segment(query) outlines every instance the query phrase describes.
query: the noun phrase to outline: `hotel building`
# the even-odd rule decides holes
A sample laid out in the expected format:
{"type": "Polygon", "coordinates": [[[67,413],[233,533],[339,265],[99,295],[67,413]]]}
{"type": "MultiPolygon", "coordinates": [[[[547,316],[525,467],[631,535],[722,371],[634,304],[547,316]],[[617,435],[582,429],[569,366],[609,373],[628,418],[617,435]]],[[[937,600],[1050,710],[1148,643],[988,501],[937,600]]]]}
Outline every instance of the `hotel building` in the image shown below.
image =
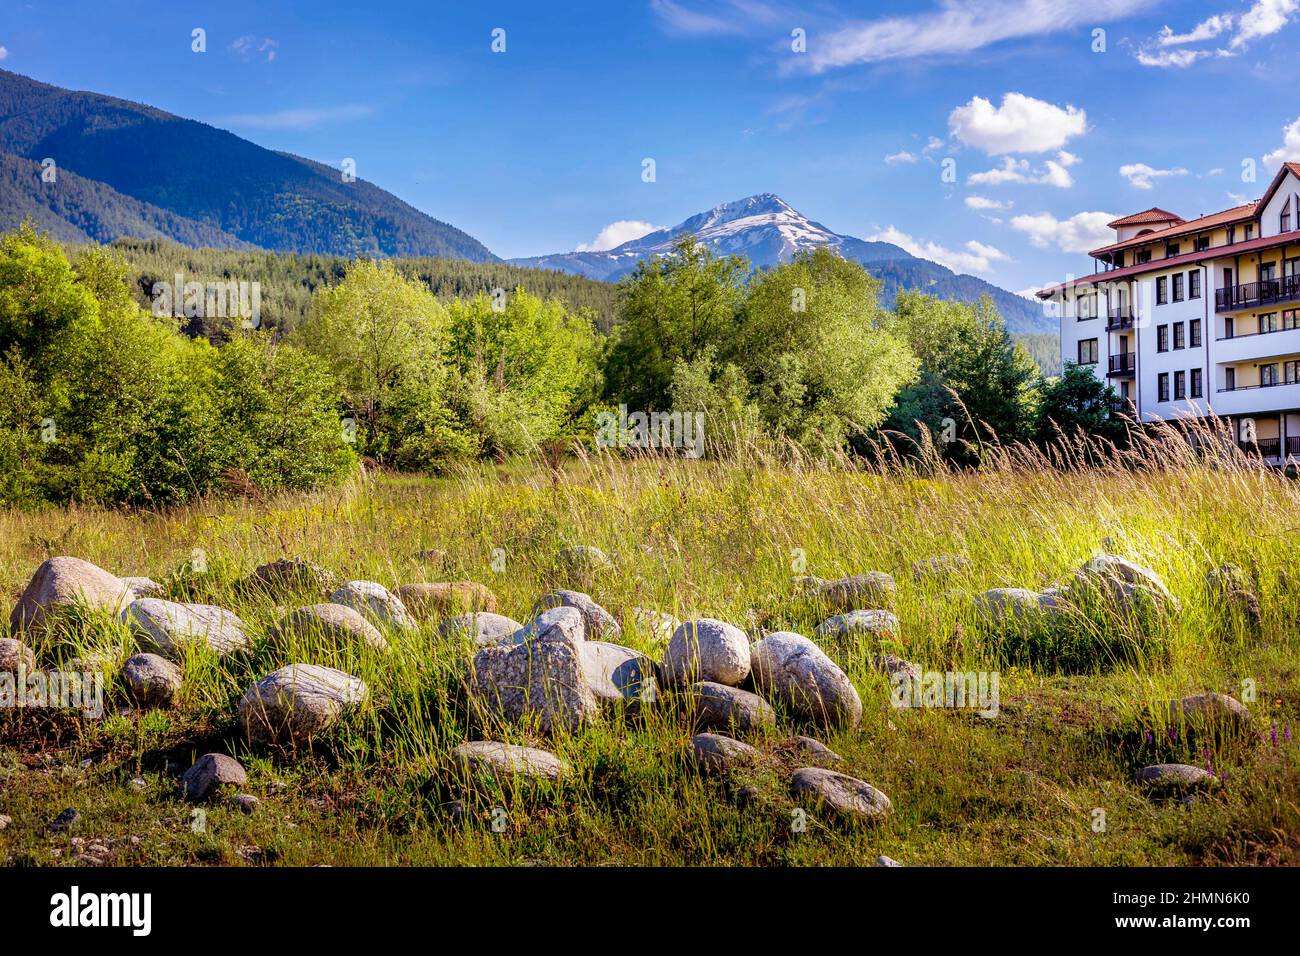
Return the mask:
{"type": "Polygon", "coordinates": [[[1138,419],[1147,422],[1213,415],[1225,419],[1239,443],[1275,462],[1300,456],[1300,163],[1284,163],[1260,200],[1188,221],[1157,207],[1112,221],[1116,241],[1092,251],[1094,274],[1039,291],[1038,298],[1055,303],[1060,314],[1062,360],[1090,367],[1100,379],[1113,384],[1138,419]]]}

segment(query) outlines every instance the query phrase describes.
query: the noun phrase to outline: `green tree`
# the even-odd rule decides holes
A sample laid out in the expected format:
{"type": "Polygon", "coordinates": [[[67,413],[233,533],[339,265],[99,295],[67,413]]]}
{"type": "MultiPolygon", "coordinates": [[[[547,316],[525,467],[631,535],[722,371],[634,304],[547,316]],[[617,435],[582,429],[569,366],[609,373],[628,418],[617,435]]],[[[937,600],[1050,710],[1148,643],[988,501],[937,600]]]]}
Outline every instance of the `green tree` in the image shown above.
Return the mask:
{"type": "Polygon", "coordinates": [[[1113,387],[1097,378],[1090,368],[1068,361],[1060,377],[1043,381],[1039,389],[1039,407],[1035,438],[1041,444],[1046,445],[1059,440],[1063,435],[1071,439],[1080,433],[1126,447],[1129,420],[1120,410],[1124,403],[1113,387]]]}

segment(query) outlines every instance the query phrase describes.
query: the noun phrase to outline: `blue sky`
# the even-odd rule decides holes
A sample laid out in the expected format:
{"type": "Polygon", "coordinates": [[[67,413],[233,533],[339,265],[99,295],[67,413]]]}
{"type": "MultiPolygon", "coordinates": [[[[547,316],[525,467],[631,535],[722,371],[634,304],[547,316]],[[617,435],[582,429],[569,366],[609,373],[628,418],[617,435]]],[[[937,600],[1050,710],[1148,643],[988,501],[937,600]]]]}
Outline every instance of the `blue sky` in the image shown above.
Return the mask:
{"type": "Polygon", "coordinates": [[[219,4],[98,2],[22,3],[0,0],[0,66],[58,85],[116,95],[226,128],[262,145],[333,163],[354,157],[358,174],[473,235],[502,257],[558,252],[636,233],[626,222],[668,226],[723,201],[769,190],[837,232],[893,242],[1016,291],[1091,268],[1083,251],[1105,239],[1105,219],[1157,204],[1189,218],[1258,197],[1280,157],[1300,158],[1300,0],[1088,0],[916,0],[912,3],[755,0],[623,0],[595,3],[224,2],[219,4]],[[192,53],[192,29],[206,30],[206,53],[192,53]],[[645,158],[655,159],[655,182],[641,180],[645,158]],[[496,28],[505,30],[505,52],[492,52],[496,28]],[[1256,182],[1242,181],[1246,161],[1256,164],[1256,182]]]}

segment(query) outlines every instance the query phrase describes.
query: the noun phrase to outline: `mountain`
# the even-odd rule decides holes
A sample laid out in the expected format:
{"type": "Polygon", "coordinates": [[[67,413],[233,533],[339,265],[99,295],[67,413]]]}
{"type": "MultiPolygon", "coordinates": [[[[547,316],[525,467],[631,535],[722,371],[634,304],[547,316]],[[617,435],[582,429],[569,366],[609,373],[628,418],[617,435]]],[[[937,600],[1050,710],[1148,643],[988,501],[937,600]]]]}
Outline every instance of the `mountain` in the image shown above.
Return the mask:
{"type": "Polygon", "coordinates": [[[867,241],[833,232],[821,224],[808,219],[775,194],[766,193],[723,204],[689,218],[672,228],[659,230],[606,251],[565,253],[508,260],[516,265],[559,270],[606,281],[616,281],[631,272],[642,258],[670,254],[674,240],[688,232],[720,255],[743,254],[758,268],[768,268],[791,259],[798,252],[827,246],[848,259],[858,262],[883,281],[883,302],[892,303],[899,289],[914,289],[948,299],[973,302],[986,293],[991,296],[1011,331],[1026,333],[1055,331],[1055,322],[1044,315],[1040,306],[975,276],[959,274],[935,262],[913,256],[899,246],[885,242],[867,241]]]}
{"type": "Polygon", "coordinates": [[[87,236],[101,239],[121,236],[170,238],[182,243],[227,246],[241,243],[277,251],[339,255],[430,256],[497,262],[489,250],[466,233],[430,217],[363,179],[343,183],[340,170],[290,154],[268,150],[223,130],[136,103],[92,93],[69,91],[0,69],[0,154],[10,154],[4,161],[5,203],[0,208],[5,228],[19,207],[36,212],[47,222],[57,218],[87,236]],[[39,163],[47,157],[56,160],[59,179],[51,185],[28,175],[18,158],[39,163]],[[66,184],[76,195],[64,199],[53,195],[66,184]]]}

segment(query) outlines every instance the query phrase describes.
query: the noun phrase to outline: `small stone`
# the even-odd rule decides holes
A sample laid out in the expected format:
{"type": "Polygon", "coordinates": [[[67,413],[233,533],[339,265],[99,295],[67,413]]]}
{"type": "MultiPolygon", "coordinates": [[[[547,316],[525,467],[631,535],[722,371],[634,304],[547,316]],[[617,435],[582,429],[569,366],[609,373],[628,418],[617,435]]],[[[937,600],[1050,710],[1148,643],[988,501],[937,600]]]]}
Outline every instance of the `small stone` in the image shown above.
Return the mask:
{"type": "Polygon", "coordinates": [[[871,571],[866,573],[820,583],[813,588],[812,596],[820,604],[833,610],[845,612],[863,608],[892,608],[895,600],[896,585],[891,575],[878,571],[871,571]]]}
{"type": "Polygon", "coordinates": [[[358,612],[350,607],[334,603],[323,603],[297,609],[282,619],[272,635],[272,644],[284,648],[294,644],[311,646],[312,642],[323,639],[338,648],[364,644],[378,650],[388,650],[388,642],[375,626],[368,621],[358,612]]]}
{"type": "Polygon", "coordinates": [[[642,654],[621,645],[597,641],[583,641],[580,650],[587,681],[595,697],[603,703],[645,705],[654,704],[658,697],[655,663],[642,654]]]}
{"type": "Polygon", "coordinates": [[[130,588],[136,599],[149,597],[162,598],[166,592],[165,587],[147,576],[128,576],[120,579],[130,588]]]}
{"type": "Polygon", "coordinates": [[[1204,769],[1184,764],[1160,764],[1145,767],[1138,771],[1136,778],[1137,783],[1151,790],[1166,793],[1200,789],[1218,784],[1217,777],[1204,769]]]}
{"type": "Polygon", "coordinates": [[[587,593],[561,589],[545,594],[539,601],[534,611],[535,615],[552,608],[563,607],[571,607],[579,611],[583,618],[585,629],[584,637],[589,640],[616,639],[621,633],[621,627],[612,615],[592,599],[587,593]]]}
{"type": "Polygon", "coordinates": [[[138,792],[146,790],[148,785],[146,779],[139,777],[133,777],[128,782],[128,787],[138,792]]]}
{"type": "Polygon", "coordinates": [[[368,688],[362,680],[339,670],[311,664],[292,664],[263,677],[241,697],[238,707],[245,733],[253,742],[302,744],[334,725],[346,711],[364,702],[368,695],[368,688]]]}
{"type": "Polygon", "coordinates": [[[687,698],[692,707],[694,722],[697,727],[743,735],[754,734],[774,727],[776,722],[775,710],[769,704],[756,694],[733,687],[703,680],[691,685],[687,690],[687,698]]]}
{"type": "Polygon", "coordinates": [[[922,679],[922,670],[918,665],[892,654],[875,654],[872,659],[873,667],[878,671],[887,675],[892,681],[904,679],[914,684],[919,683],[922,679]]]}
{"type": "Polygon", "coordinates": [[[613,563],[607,554],[599,548],[591,545],[577,545],[561,549],[557,554],[557,561],[563,570],[581,579],[588,579],[594,574],[611,568],[613,563]]]}
{"type": "Polygon", "coordinates": [[[12,817],[0,813],[0,831],[5,830],[12,822],[12,817]]]}
{"type": "Polygon", "coordinates": [[[569,765],[555,754],[541,749],[489,741],[473,741],[460,744],[453,752],[453,756],[458,765],[470,776],[484,772],[499,780],[520,779],[555,781],[569,773],[569,765]]]}
{"type": "Polygon", "coordinates": [[[550,639],[562,639],[576,647],[586,640],[586,624],[581,612],[571,607],[555,607],[543,611],[525,626],[521,628],[503,642],[513,645],[525,644],[547,634],[550,639]]]}
{"type": "Polygon", "coordinates": [[[1206,587],[1212,594],[1225,595],[1235,591],[1254,591],[1253,583],[1249,574],[1240,566],[1233,564],[1226,564],[1210,570],[1206,573],[1206,587]]]}
{"type": "Polygon", "coordinates": [[[671,614],[644,607],[633,607],[628,613],[637,632],[657,641],[668,641],[676,629],[681,626],[681,622],[671,614]]]}
{"type": "Polygon", "coordinates": [[[881,855],[876,858],[874,865],[880,867],[902,867],[903,864],[885,855],[881,855]]]}
{"type": "Polygon", "coordinates": [[[204,646],[223,656],[244,649],[250,642],[244,623],[235,613],[212,605],[185,604],[154,598],[142,598],[132,602],[120,615],[120,620],[129,627],[145,648],[171,660],[177,660],[187,647],[204,646]]]}
{"type": "Polygon", "coordinates": [[[1239,619],[1243,622],[1252,634],[1258,635],[1262,628],[1263,621],[1261,604],[1257,596],[1248,590],[1233,590],[1222,596],[1223,604],[1229,615],[1239,619]]]}
{"type": "Polygon", "coordinates": [[[137,654],[126,661],[123,668],[122,679],[133,699],[143,707],[167,708],[172,706],[182,686],[182,673],[176,665],[160,656],[153,654],[137,654]]]}
{"type": "Polygon", "coordinates": [[[0,639],[0,674],[11,674],[17,676],[21,671],[29,674],[37,670],[37,662],[34,652],[20,641],[6,637],[0,639]]]}
{"type": "Polygon", "coordinates": [[[400,586],[395,591],[397,597],[417,620],[444,620],[461,614],[478,611],[498,612],[498,602],[494,593],[484,585],[471,581],[417,583],[400,586]]]}
{"type": "Polygon", "coordinates": [[[334,591],[339,585],[338,577],[331,572],[301,558],[281,559],[260,566],[244,582],[244,587],[251,590],[257,590],[277,599],[304,594],[309,594],[323,598],[334,591]]]}
{"type": "Polygon", "coordinates": [[[724,772],[739,766],[755,763],[760,757],[759,751],[750,745],[721,734],[711,733],[701,733],[694,736],[691,741],[691,755],[694,762],[703,772],[710,773],[724,772]]]}
{"type": "Polygon", "coordinates": [[[800,757],[811,762],[826,764],[837,764],[842,763],[842,757],[823,743],[813,738],[805,736],[796,736],[792,742],[792,749],[797,752],[800,757]]]}
{"type": "Polygon", "coordinates": [[[492,612],[479,611],[462,614],[444,621],[439,626],[438,632],[440,637],[449,638],[460,636],[470,637],[476,644],[485,645],[501,642],[522,629],[523,625],[511,618],[492,612]]]}
{"type": "Polygon", "coordinates": [[[256,796],[251,794],[242,793],[234,795],[230,798],[229,802],[232,807],[247,815],[253,814],[259,806],[260,802],[256,796]]]}
{"type": "Polygon", "coordinates": [[[791,791],[798,798],[803,798],[817,805],[825,806],[847,819],[871,822],[881,819],[892,812],[892,803],[885,794],[863,781],[845,774],[823,768],[811,767],[796,770],[791,779],[791,791]]]}
{"type": "Polygon", "coordinates": [[[743,683],[750,673],[751,660],[749,640],[744,631],[726,622],[708,618],[683,624],[673,634],[664,655],[663,670],[666,679],[682,685],[702,680],[733,686],[743,683]]]}
{"type": "Polygon", "coordinates": [[[351,608],[375,625],[391,627],[403,631],[413,631],[418,629],[418,625],[401,600],[379,583],[371,581],[349,581],[332,593],[329,599],[331,603],[351,608]]]}
{"type": "Polygon", "coordinates": [[[822,638],[838,638],[857,634],[870,636],[882,639],[894,639],[899,636],[900,626],[898,618],[890,611],[879,609],[862,609],[830,617],[821,623],[814,631],[815,636],[822,638]]]}
{"type": "Polygon", "coordinates": [[[558,608],[545,614],[569,613],[578,623],[555,623],[518,644],[506,643],[485,647],[473,657],[470,674],[470,693],[481,720],[487,727],[501,721],[514,725],[527,725],[548,736],[562,730],[572,731],[596,721],[599,716],[599,706],[588,682],[581,652],[582,641],[574,633],[581,630],[581,617],[572,608],[558,608]]]}
{"type": "Polygon", "coordinates": [[[1186,723],[1196,729],[1208,729],[1215,728],[1243,732],[1249,729],[1251,722],[1249,710],[1237,700],[1231,696],[1215,692],[1207,692],[1186,697],[1169,704],[1168,713],[1170,724],[1186,723]]]}
{"type": "Polygon", "coordinates": [[[223,785],[241,786],[247,783],[246,771],[235,759],[223,754],[209,753],[200,758],[192,767],[183,774],[180,781],[182,794],[187,800],[198,801],[205,799],[214,788],[223,785]]]}
{"type": "Polygon", "coordinates": [[[48,829],[53,832],[64,832],[76,825],[79,821],[81,816],[78,810],[74,808],[66,808],[48,825],[48,829]]]}
{"type": "Polygon", "coordinates": [[[755,687],[773,699],[779,701],[800,717],[824,727],[856,727],[862,716],[862,704],[858,692],[847,676],[812,640],[791,632],[778,632],[753,645],[751,650],[755,687]]]}
{"type": "Polygon", "coordinates": [[[53,617],[75,607],[117,614],[126,607],[132,596],[130,588],[120,579],[92,563],[74,557],[61,556],[48,559],[40,565],[20,597],[10,616],[10,629],[14,637],[26,633],[35,641],[43,638],[53,617]]]}

